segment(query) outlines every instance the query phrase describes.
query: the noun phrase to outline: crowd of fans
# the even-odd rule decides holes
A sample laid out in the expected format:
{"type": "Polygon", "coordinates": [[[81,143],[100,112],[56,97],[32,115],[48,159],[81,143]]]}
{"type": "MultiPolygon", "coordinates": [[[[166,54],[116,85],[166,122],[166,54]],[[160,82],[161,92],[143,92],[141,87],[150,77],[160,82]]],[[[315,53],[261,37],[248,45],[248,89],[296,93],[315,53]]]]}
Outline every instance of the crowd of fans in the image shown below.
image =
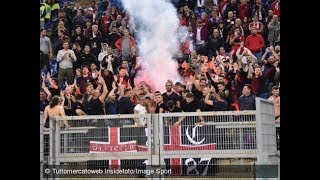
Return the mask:
{"type": "MultiPolygon", "coordinates": [[[[274,101],[276,122],[280,122],[280,0],[172,0],[172,4],[176,7],[180,25],[188,28],[187,38],[180,41],[180,50],[174,57],[179,66],[177,70],[184,81],[174,82],[169,79],[164,85],[167,91],[161,92],[157,89],[152,89],[150,85],[145,82],[136,82],[135,78],[137,73],[142,67],[136,40],[136,33],[130,23],[130,14],[121,5],[119,1],[102,0],[98,2],[92,1],[90,7],[81,7],[79,2],[73,1],[70,7],[70,1],[47,0],[40,5],[40,72],[41,76],[40,99],[40,111],[44,111],[44,123],[48,116],[57,115],[77,116],[88,115],[133,114],[183,112],[255,110],[255,96],[274,101]]],[[[121,125],[130,124],[145,125],[143,118],[123,121],[121,125]]],[[[180,118],[170,124],[180,125],[184,120],[180,118]]],[[[203,118],[199,118],[200,123],[205,123],[203,118]]],[[[61,125],[69,126],[67,122],[61,125]]]]}

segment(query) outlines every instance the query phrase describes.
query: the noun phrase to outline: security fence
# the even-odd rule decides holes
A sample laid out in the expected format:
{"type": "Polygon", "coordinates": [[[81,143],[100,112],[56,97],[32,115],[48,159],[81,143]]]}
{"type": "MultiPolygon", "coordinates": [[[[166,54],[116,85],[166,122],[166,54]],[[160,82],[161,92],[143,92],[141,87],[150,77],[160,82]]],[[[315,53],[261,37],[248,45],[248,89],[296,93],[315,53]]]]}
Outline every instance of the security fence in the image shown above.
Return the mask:
{"type": "MultiPolygon", "coordinates": [[[[40,129],[41,133],[41,170],[48,165],[56,165],[71,167],[81,167],[87,169],[95,170],[102,168],[109,170],[138,169],[143,170],[143,173],[136,173],[128,177],[143,177],[148,174],[145,170],[151,171],[156,167],[159,172],[156,177],[176,177],[184,175],[191,176],[213,176],[218,177],[223,173],[223,169],[229,169],[223,165],[252,165],[257,159],[258,146],[257,123],[256,124],[257,111],[228,111],[224,112],[204,112],[182,113],[149,114],[141,115],[116,115],[94,116],[71,116],[50,118],[49,128],[40,129]],[[139,126],[134,122],[143,122],[144,126],[139,126]],[[64,128],[66,121],[72,127],[64,128]],[[179,119],[181,123],[175,124],[179,119]]],[[[276,142],[280,145],[280,129],[277,129],[278,134],[276,142]]],[[[97,177],[111,177],[105,174],[97,177]]],[[[55,176],[45,176],[47,177],[66,177],[64,176],[55,176]]],[[[45,174],[41,171],[41,178],[45,174]]],[[[91,177],[90,175],[84,176],[80,177],[91,177]]]]}

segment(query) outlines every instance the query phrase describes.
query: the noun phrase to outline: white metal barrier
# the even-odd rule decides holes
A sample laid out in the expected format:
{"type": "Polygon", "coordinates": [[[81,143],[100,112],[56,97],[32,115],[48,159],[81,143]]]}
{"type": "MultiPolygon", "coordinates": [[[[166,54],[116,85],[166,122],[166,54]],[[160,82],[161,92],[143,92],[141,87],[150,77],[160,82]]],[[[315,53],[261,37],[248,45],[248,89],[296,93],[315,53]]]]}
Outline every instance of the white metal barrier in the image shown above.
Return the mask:
{"type": "MultiPolygon", "coordinates": [[[[256,147],[262,147],[257,140],[259,137],[257,134],[257,123],[256,119],[258,111],[227,111],[229,112],[173,113],[164,114],[128,115],[84,116],[57,117],[50,119],[50,128],[43,129],[43,135],[50,134],[50,146],[49,165],[80,165],[91,168],[104,167],[111,169],[118,169],[121,167],[139,167],[149,165],[149,168],[157,167],[164,170],[170,166],[174,168],[170,175],[179,175],[183,174],[192,175],[217,175],[218,171],[212,170],[214,165],[216,165],[219,159],[241,159],[243,164],[243,159],[250,159],[254,163],[259,155],[256,147]],[[143,127],[132,125],[134,121],[146,121],[146,125],[143,127]],[[66,120],[71,126],[69,129],[59,128],[66,120]],[[184,119],[180,125],[172,125],[180,118],[184,119]],[[199,123],[201,118],[205,120],[205,125],[199,123]],[[201,164],[200,168],[196,167],[201,164]]],[[[276,139],[274,123],[270,132],[268,138],[273,137],[274,141],[267,141],[275,145],[276,139]]],[[[267,153],[263,149],[261,153],[267,153]]],[[[167,177],[163,175],[155,177],[167,177]]],[[[267,117],[271,119],[272,115],[267,117]]]]}

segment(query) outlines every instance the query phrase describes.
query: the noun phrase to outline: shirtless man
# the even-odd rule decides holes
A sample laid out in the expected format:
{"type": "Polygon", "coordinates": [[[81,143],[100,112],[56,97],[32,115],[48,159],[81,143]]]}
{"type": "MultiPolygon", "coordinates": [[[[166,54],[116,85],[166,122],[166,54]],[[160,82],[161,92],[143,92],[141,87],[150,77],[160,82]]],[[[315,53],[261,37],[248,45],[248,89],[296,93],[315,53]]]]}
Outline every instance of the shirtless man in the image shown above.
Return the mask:
{"type": "Polygon", "coordinates": [[[269,97],[268,100],[273,101],[274,105],[275,115],[276,124],[280,124],[280,94],[279,96],[280,92],[280,88],[277,86],[273,86],[272,89],[272,96],[269,97]]]}
{"type": "MultiPolygon", "coordinates": [[[[46,122],[48,118],[48,117],[61,116],[66,116],[65,113],[63,106],[64,102],[64,98],[62,99],[58,96],[54,96],[51,100],[48,106],[47,105],[44,111],[43,118],[43,124],[46,128],[46,122]]],[[[66,120],[64,120],[62,124],[62,122],[60,123],[60,127],[64,127],[69,128],[70,126],[66,120]]]]}

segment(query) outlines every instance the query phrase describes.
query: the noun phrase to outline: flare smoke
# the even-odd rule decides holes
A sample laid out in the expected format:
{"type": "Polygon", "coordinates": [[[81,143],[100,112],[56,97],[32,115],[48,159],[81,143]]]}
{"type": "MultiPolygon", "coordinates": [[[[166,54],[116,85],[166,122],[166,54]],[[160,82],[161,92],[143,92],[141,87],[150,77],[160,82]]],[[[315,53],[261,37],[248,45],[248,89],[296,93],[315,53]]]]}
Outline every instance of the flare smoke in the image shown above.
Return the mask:
{"type": "Polygon", "coordinates": [[[172,80],[174,82],[180,81],[180,76],[177,71],[178,65],[176,60],[172,59],[173,55],[178,51],[177,31],[179,23],[176,11],[172,4],[167,2],[164,0],[122,0],[125,9],[129,11],[131,23],[130,29],[133,29],[136,33],[136,39],[138,46],[139,55],[141,58],[141,64],[143,69],[136,75],[136,84],[141,81],[145,81],[152,86],[153,92],[159,89],[162,93],[165,89],[165,84],[168,79],[172,80]]]}

